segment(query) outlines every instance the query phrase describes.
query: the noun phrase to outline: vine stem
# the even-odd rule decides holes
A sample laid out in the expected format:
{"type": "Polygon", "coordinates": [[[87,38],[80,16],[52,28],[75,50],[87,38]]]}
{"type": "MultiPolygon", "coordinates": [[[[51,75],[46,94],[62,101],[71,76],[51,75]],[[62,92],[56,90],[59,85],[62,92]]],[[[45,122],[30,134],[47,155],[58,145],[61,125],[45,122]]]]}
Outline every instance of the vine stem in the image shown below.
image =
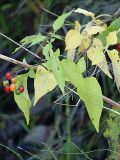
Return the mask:
{"type": "MultiPolygon", "coordinates": [[[[69,100],[66,100],[66,122],[67,134],[67,138],[70,142],[71,138],[71,133],[70,120],[70,113],[69,100]]],[[[70,144],[68,144],[67,149],[67,153],[71,153],[70,152],[70,144]]],[[[67,160],[70,160],[70,156],[69,154],[67,156],[67,160]]]]}

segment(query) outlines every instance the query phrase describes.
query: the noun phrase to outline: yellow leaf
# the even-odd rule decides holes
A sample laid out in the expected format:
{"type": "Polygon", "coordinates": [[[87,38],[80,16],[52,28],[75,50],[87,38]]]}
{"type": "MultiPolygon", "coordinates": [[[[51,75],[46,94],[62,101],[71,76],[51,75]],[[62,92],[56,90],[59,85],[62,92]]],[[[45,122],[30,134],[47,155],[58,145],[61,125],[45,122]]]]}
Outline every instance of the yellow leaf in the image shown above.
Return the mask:
{"type": "Polygon", "coordinates": [[[80,31],[81,27],[80,23],[77,21],[75,21],[75,30],[80,31]]]}
{"type": "Polygon", "coordinates": [[[84,30],[86,31],[88,35],[93,35],[104,31],[106,29],[104,27],[98,26],[92,26],[88,27],[84,30]]]}
{"type": "Polygon", "coordinates": [[[112,79],[112,77],[109,71],[108,65],[107,64],[106,57],[103,61],[96,65],[108,76],[108,77],[112,79]]]}
{"type": "Polygon", "coordinates": [[[86,15],[84,16],[89,16],[93,18],[94,18],[95,14],[86,10],[79,8],[73,11],[79,13],[86,15]]]}
{"type": "Polygon", "coordinates": [[[107,45],[106,43],[107,47],[111,45],[117,44],[117,31],[113,31],[115,32],[110,32],[108,36],[106,37],[107,45]]]}
{"type": "Polygon", "coordinates": [[[107,27],[106,23],[105,25],[104,22],[102,20],[98,19],[94,19],[90,22],[89,23],[88,25],[91,26],[101,26],[101,24],[103,24],[102,27],[106,29],[107,27]]]}
{"type": "Polygon", "coordinates": [[[118,51],[114,49],[110,51],[108,51],[108,54],[112,62],[112,64],[114,76],[118,90],[120,91],[120,59],[118,53],[118,51]]]}
{"type": "Polygon", "coordinates": [[[79,31],[75,30],[71,29],[73,30],[68,31],[65,38],[66,49],[68,50],[77,48],[80,44],[81,42],[81,36],[79,31]]]}
{"type": "Polygon", "coordinates": [[[88,49],[92,41],[92,39],[88,37],[83,36],[82,40],[81,38],[81,43],[79,48],[79,52],[82,52],[86,49],[88,49]]]}
{"type": "Polygon", "coordinates": [[[93,40],[93,44],[92,45],[87,52],[87,54],[88,58],[92,61],[92,65],[96,65],[106,74],[111,78],[112,78],[109,71],[107,63],[105,56],[103,52],[103,45],[101,41],[99,39],[95,38],[93,40]]]}
{"type": "Polygon", "coordinates": [[[34,81],[35,93],[35,97],[34,104],[36,104],[39,99],[43,96],[50,91],[52,91],[57,85],[57,83],[54,77],[52,72],[48,71],[43,67],[42,66],[38,66],[37,69],[36,73],[36,77],[34,81]]]}
{"type": "Polygon", "coordinates": [[[75,49],[71,49],[69,50],[68,50],[67,54],[67,58],[68,60],[72,60],[73,62],[75,54],[75,49]]]}
{"type": "Polygon", "coordinates": [[[93,65],[95,65],[103,61],[105,58],[103,51],[103,45],[101,41],[99,39],[95,38],[94,38],[92,46],[91,46],[87,52],[87,55],[90,60],[91,60],[93,65]]]}

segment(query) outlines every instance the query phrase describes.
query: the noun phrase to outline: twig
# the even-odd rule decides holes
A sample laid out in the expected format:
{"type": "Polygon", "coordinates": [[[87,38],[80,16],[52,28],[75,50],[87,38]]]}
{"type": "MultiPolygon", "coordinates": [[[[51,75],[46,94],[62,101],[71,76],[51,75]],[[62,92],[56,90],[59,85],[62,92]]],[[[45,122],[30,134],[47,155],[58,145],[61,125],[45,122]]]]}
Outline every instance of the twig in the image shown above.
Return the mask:
{"type": "Polygon", "coordinates": [[[9,62],[22,66],[24,68],[30,68],[30,65],[26,63],[21,62],[12,58],[8,57],[4,55],[0,54],[0,59],[2,59],[9,62]]]}
{"type": "Polygon", "coordinates": [[[107,97],[103,96],[103,100],[114,107],[116,107],[120,108],[120,104],[114,101],[107,97]]]}
{"type": "Polygon", "coordinates": [[[116,13],[112,16],[112,19],[114,19],[120,16],[120,8],[119,8],[116,13]]]}
{"type": "MultiPolygon", "coordinates": [[[[114,107],[116,107],[120,108],[120,104],[116,102],[105,96],[103,96],[103,100],[114,107]]],[[[77,95],[79,94],[72,89],[68,87],[67,87],[69,90],[73,92],[77,95]]]]}
{"type": "Polygon", "coordinates": [[[45,61],[43,59],[31,51],[26,48],[15,41],[13,40],[12,39],[1,32],[0,31],[0,35],[12,42],[26,51],[37,58],[41,61],[45,61]]]}

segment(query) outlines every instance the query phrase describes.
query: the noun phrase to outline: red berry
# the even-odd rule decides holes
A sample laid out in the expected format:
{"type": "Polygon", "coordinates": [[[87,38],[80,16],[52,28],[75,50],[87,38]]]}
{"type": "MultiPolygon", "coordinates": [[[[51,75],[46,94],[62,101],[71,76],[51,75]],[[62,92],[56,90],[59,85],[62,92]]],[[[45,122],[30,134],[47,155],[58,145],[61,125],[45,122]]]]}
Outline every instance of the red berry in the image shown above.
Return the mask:
{"type": "Polygon", "coordinates": [[[120,44],[119,42],[116,46],[116,49],[119,53],[120,51],[120,44]]]}
{"type": "Polygon", "coordinates": [[[16,89],[16,85],[15,84],[11,84],[10,86],[10,90],[13,91],[17,90],[16,89]]]}
{"type": "Polygon", "coordinates": [[[5,76],[6,78],[6,80],[10,80],[12,77],[12,76],[11,72],[7,72],[5,76]]]}
{"type": "Polygon", "coordinates": [[[23,93],[24,91],[24,87],[22,86],[19,87],[20,93],[23,93]]]}
{"type": "Polygon", "coordinates": [[[7,94],[8,93],[12,90],[10,90],[10,86],[6,86],[5,88],[4,86],[4,90],[7,94]]]}

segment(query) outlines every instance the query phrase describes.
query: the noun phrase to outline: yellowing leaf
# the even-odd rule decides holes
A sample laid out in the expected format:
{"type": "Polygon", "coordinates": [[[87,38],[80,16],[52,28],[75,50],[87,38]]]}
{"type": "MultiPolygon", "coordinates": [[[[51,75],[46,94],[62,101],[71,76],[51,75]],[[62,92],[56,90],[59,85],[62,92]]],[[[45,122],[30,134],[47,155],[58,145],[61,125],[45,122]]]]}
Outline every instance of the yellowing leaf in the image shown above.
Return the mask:
{"type": "Polygon", "coordinates": [[[79,48],[79,52],[82,52],[86,49],[88,49],[92,41],[92,39],[88,37],[82,36],[81,43],[79,48]]]}
{"type": "Polygon", "coordinates": [[[79,13],[86,15],[84,16],[89,16],[93,18],[94,18],[95,14],[86,10],[79,8],[73,11],[79,13]]]}
{"type": "Polygon", "coordinates": [[[79,31],[75,30],[71,29],[73,30],[68,31],[65,38],[66,49],[68,50],[77,48],[80,44],[81,42],[81,36],[79,31]]]}
{"type": "Polygon", "coordinates": [[[42,66],[38,66],[37,68],[36,75],[34,82],[35,93],[35,97],[34,104],[36,104],[39,99],[46,94],[54,89],[57,85],[57,84],[52,72],[48,71],[43,67],[42,66]]]}
{"type": "Polygon", "coordinates": [[[75,49],[69,49],[67,53],[67,58],[68,60],[72,60],[73,62],[75,54],[75,49]]]}
{"type": "Polygon", "coordinates": [[[103,45],[101,41],[99,39],[95,38],[93,40],[93,44],[92,45],[87,52],[87,55],[90,60],[91,60],[93,65],[95,65],[103,61],[105,58],[103,51],[103,45]]]}
{"type": "Polygon", "coordinates": [[[98,26],[91,26],[85,29],[85,30],[89,36],[91,35],[95,35],[96,34],[104,31],[106,29],[104,27],[98,26]]]}
{"type": "Polygon", "coordinates": [[[106,44],[107,47],[111,45],[113,45],[117,44],[117,31],[112,31],[114,32],[110,32],[106,38],[107,43],[106,44]]]}
{"type": "Polygon", "coordinates": [[[106,57],[103,61],[96,65],[108,76],[108,77],[112,79],[112,77],[109,71],[108,65],[106,59],[106,57]]]}
{"type": "Polygon", "coordinates": [[[101,24],[103,28],[107,29],[107,26],[102,20],[98,19],[92,19],[94,20],[90,21],[88,25],[91,26],[101,26],[101,24]]]}
{"type": "Polygon", "coordinates": [[[118,53],[118,51],[114,49],[110,51],[108,51],[108,54],[112,62],[113,71],[116,84],[119,91],[120,93],[120,59],[118,53]]]}
{"type": "Polygon", "coordinates": [[[14,91],[14,96],[15,102],[16,102],[18,106],[24,114],[25,117],[28,125],[29,121],[29,112],[31,105],[30,99],[28,94],[27,85],[28,74],[21,74],[23,75],[18,75],[17,78],[17,83],[16,84],[17,88],[18,88],[21,82],[22,82],[25,89],[24,93],[23,93],[19,95],[17,95],[14,91]]]}
{"type": "MultiPolygon", "coordinates": [[[[102,41],[105,46],[106,44],[106,37],[110,32],[117,31],[120,29],[120,16],[119,18],[115,18],[115,20],[112,20],[114,21],[110,24],[109,28],[108,26],[107,28],[104,32],[100,33],[97,37],[102,41]]],[[[118,43],[120,39],[120,34],[117,34],[118,38],[118,43]]]]}
{"type": "Polygon", "coordinates": [[[80,31],[81,27],[80,23],[77,21],[75,21],[75,30],[80,31]]]}
{"type": "Polygon", "coordinates": [[[103,52],[103,45],[101,41],[99,39],[95,38],[93,39],[93,43],[92,45],[87,52],[87,54],[88,58],[92,61],[92,65],[97,65],[105,74],[111,78],[112,78],[110,73],[108,67],[107,63],[106,58],[103,52]]]}

